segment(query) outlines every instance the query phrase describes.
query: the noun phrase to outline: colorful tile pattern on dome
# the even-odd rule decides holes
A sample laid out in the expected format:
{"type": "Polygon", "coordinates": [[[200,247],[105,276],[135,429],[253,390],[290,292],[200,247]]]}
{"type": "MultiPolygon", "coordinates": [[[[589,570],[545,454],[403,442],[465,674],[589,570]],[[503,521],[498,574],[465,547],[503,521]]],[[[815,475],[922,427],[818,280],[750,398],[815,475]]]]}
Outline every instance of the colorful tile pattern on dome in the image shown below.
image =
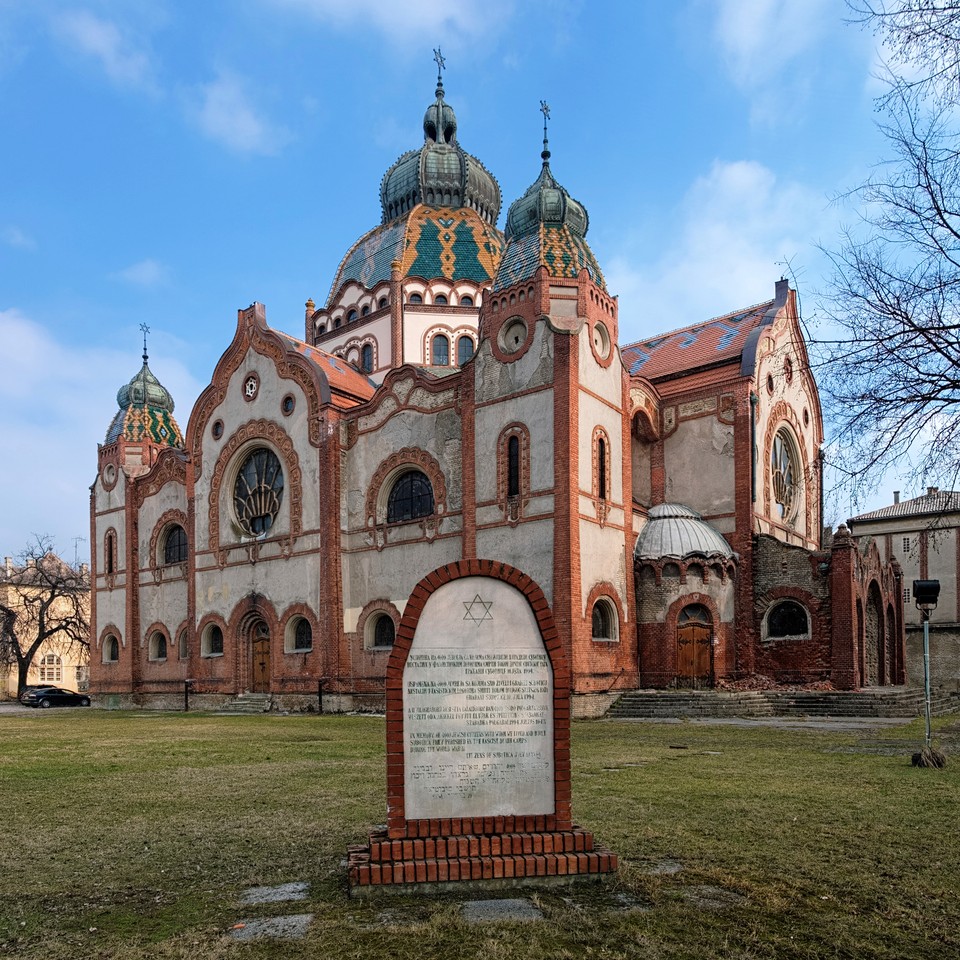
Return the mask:
{"type": "Polygon", "coordinates": [[[739,358],[750,333],[763,323],[768,312],[775,305],[773,300],[753,306],[623,347],[620,352],[629,372],[652,380],[720,362],[727,362],[739,358]]]}
{"type": "Polygon", "coordinates": [[[401,274],[429,279],[444,277],[450,280],[469,279],[481,283],[488,283],[496,273],[503,244],[502,234],[470,208],[438,208],[420,204],[406,217],[378,227],[366,234],[348,251],[337,272],[328,299],[328,304],[344,283],[352,279],[368,289],[390,278],[392,261],[401,260],[401,274]]]}
{"type": "Polygon", "coordinates": [[[531,278],[541,264],[546,267],[549,275],[556,277],[576,278],[582,268],[586,268],[596,284],[606,291],[603,274],[594,256],[584,240],[575,235],[568,227],[541,223],[538,230],[524,235],[512,237],[506,248],[493,286],[494,290],[503,289],[515,283],[531,278]]]}
{"type": "Polygon", "coordinates": [[[142,442],[146,441],[178,448],[183,448],[183,440],[179,427],[170,412],[156,407],[130,405],[129,407],[119,410],[109,428],[104,442],[110,444],[122,437],[129,442],[142,442]]]}
{"type": "Polygon", "coordinates": [[[392,261],[400,259],[406,227],[405,220],[396,220],[388,224],[380,226],[361,237],[347,253],[340,265],[332,285],[328,302],[345,282],[353,280],[369,289],[390,278],[392,261]]]}
{"type": "Polygon", "coordinates": [[[407,235],[401,270],[404,276],[416,276],[428,279],[442,277],[450,280],[469,279],[481,283],[489,282],[496,274],[502,247],[502,236],[496,228],[489,225],[474,211],[468,208],[435,208],[419,205],[411,214],[407,221],[407,235]]]}

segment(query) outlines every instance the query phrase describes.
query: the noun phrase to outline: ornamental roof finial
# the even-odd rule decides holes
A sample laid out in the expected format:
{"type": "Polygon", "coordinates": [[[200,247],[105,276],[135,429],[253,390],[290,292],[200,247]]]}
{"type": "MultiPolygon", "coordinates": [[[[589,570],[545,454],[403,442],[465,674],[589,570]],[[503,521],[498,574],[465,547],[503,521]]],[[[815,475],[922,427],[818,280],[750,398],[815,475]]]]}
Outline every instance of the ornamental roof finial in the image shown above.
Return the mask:
{"type": "Polygon", "coordinates": [[[545,165],[547,164],[551,155],[548,145],[548,141],[547,122],[550,118],[550,108],[548,104],[545,100],[540,100],[540,110],[544,117],[544,125],[543,148],[541,155],[545,165]]]}
{"type": "Polygon", "coordinates": [[[147,335],[150,331],[149,326],[145,323],[141,323],[139,327],[143,334],[143,353],[142,358],[145,365],[148,361],[147,342],[147,335]]]}
{"type": "Polygon", "coordinates": [[[438,69],[438,74],[436,96],[441,99],[443,98],[443,91],[442,72],[445,68],[445,59],[442,55],[440,48],[439,47],[434,49],[434,61],[436,62],[438,69]]]}

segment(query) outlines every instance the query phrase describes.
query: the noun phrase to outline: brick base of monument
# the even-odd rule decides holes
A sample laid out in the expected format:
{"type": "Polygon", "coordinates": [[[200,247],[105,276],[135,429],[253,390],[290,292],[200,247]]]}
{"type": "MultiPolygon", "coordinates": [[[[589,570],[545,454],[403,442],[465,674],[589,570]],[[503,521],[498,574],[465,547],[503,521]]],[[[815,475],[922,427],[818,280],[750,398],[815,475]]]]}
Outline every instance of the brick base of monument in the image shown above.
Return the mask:
{"type": "MultiPolygon", "coordinates": [[[[385,831],[371,833],[369,845],[348,848],[348,878],[351,892],[362,892],[357,888],[420,884],[489,881],[537,882],[554,878],[585,879],[615,872],[617,868],[617,856],[609,851],[594,846],[593,834],[576,826],[568,830],[554,830],[454,835],[431,835],[408,839],[390,839],[385,831]]],[[[444,822],[435,825],[431,821],[428,828],[440,830],[444,822]]]]}

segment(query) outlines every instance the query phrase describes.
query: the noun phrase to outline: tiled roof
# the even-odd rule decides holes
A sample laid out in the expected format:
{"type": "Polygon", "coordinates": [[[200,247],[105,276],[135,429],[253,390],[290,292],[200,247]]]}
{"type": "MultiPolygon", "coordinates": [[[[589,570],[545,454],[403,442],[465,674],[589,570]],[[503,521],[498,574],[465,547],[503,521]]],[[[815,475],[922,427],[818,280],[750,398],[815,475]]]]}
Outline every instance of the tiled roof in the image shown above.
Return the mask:
{"type": "Polygon", "coordinates": [[[496,227],[486,223],[477,212],[469,208],[430,207],[420,204],[406,217],[375,228],[359,239],[343,258],[331,287],[328,304],[345,282],[353,280],[369,289],[390,278],[392,261],[400,260],[402,276],[416,276],[432,279],[442,277],[451,280],[469,279],[481,283],[489,283],[496,273],[503,243],[503,236],[496,227]]]}
{"type": "Polygon", "coordinates": [[[731,361],[739,358],[750,333],[762,324],[767,313],[776,302],[772,300],[623,347],[621,351],[625,363],[631,375],[638,375],[654,380],[719,362],[731,361]]]}
{"type": "Polygon", "coordinates": [[[605,282],[600,267],[586,242],[567,227],[541,223],[537,229],[524,235],[512,237],[506,246],[496,277],[493,289],[500,290],[531,277],[541,264],[546,267],[549,275],[556,277],[576,278],[582,268],[586,268],[597,285],[605,290],[605,282]]]}
{"type": "Polygon", "coordinates": [[[291,336],[277,331],[280,336],[296,351],[312,362],[326,377],[332,392],[347,395],[361,402],[368,400],[377,391],[377,385],[374,381],[341,358],[336,357],[291,336]]]}
{"type": "Polygon", "coordinates": [[[960,491],[938,491],[865,513],[852,518],[850,522],[912,517],[960,511],[960,491]]]}
{"type": "Polygon", "coordinates": [[[175,447],[183,447],[183,440],[179,427],[170,411],[152,406],[131,404],[117,412],[106,434],[105,443],[110,445],[122,437],[129,442],[139,442],[148,441],[160,445],[175,447]]]}

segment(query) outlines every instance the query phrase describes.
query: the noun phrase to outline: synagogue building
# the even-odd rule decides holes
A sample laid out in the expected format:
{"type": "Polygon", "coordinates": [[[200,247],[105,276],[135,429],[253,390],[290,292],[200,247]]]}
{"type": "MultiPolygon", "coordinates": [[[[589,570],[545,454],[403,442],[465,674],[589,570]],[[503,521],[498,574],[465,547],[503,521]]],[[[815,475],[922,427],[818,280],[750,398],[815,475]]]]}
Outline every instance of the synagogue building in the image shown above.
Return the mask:
{"type": "Polygon", "coordinates": [[[99,450],[91,500],[93,586],[90,692],[123,704],[177,706],[187,680],[193,697],[211,707],[243,694],[262,694],[281,709],[329,709],[378,709],[383,705],[387,659],[408,599],[419,581],[447,563],[471,558],[515,567],[542,589],[565,647],[577,713],[599,713],[623,690],[812,682],[844,690],[904,683],[903,582],[897,562],[858,544],[844,526],[826,542],[822,533],[822,417],[798,316],[795,291],[779,279],[767,300],[621,346],[618,302],[587,242],[589,212],[554,176],[547,140],[531,186],[510,205],[500,229],[501,189],[493,175],[460,145],[456,116],[439,81],[423,120],[424,144],[400,156],[381,181],[382,220],[347,248],[323,305],[308,299],[297,336],[273,327],[259,302],[239,311],[235,333],[181,430],[171,397],[146,362],[118,394],[118,407],[99,450]]]}

